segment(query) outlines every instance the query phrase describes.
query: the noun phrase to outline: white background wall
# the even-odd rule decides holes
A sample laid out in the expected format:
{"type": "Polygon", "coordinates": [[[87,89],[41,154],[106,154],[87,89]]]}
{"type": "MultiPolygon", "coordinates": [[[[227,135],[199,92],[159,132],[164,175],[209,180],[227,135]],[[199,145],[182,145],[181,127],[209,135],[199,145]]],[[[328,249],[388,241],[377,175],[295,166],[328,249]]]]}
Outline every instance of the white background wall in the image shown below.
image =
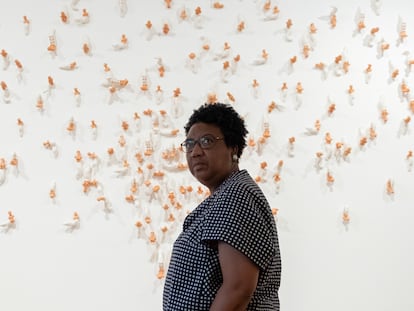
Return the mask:
{"type": "Polygon", "coordinates": [[[18,1],[2,3],[0,13],[0,47],[9,53],[11,64],[0,71],[0,80],[7,83],[10,96],[2,95],[0,106],[0,155],[8,164],[0,190],[0,302],[3,310],[160,310],[163,283],[155,277],[160,263],[167,266],[169,249],[186,213],[195,206],[201,196],[179,194],[179,185],[199,186],[187,172],[166,172],[162,152],[184,140],[183,126],[192,109],[205,102],[208,94],[214,92],[220,101],[226,101],[228,91],[236,98],[234,106],[245,118],[252,138],[256,140],[262,135],[264,122],[269,122],[271,135],[262,152],[246,150],[240,164],[254,176],[259,175],[259,162],[267,161],[267,182],[261,184],[272,206],[279,209],[277,217],[283,264],[283,274],[280,295],[283,310],[412,310],[413,270],[414,171],[409,171],[406,155],[414,146],[411,121],[406,135],[399,132],[402,120],[413,115],[408,108],[408,100],[399,97],[399,87],[403,80],[413,89],[413,73],[405,72],[406,51],[413,53],[413,3],[407,0],[382,1],[379,14],[375,14],[370,1],[272,1],[281,9],[277,19],[265,21],[261,1],[224,1],[224,9],[213,9],[210,1],[174,1],[168,10],[163,1],[127,1],[128,12],[120,17],[119,0],[98,1],[80,0],[74,11],[70,1],[18,1]],[[76,177],[78,166],[73,158],[77,149],[84,156],[84,168],[91,164],[86,153],[96,152],[101,165],[90,177],[99,181],[100,188],[83,194],[82,183],[88,176],[76,177]],[[220,75],[224,59],[215,60],[225,41],[232,47],[228,60],[240,53],[241,59],[237,71],[225,83],[220,75]],[[331,133],[334,143],[342,141],[353,149],[348,161],[327,158],[323,135],[331,133]],[[129,88],[118,91],[119,99],[110,104],[103,63],[109,64],[115,79],[129,79],[129,88]],[[326,81],[313,66],[321,61],[331,67],[339,53],[350,63],[349,73],[336,76],[330,68],[326,81]],[[158,135],[152,124],[161,108],[167,111],[172,126],[160,130],[181,129],[176,137],[158,135]],[[106,150],[115,147],[117,159],[123,155],[130,161],[130,171],[123,176],[116,176],[121,164],[109,165],[106,150]],[[302,57],[301,46],[311,23],[316,25],[315,45],[308,58],[302,57]],[[202,57],[196,74],[185,65],[190,51],[200,56],[203,42],[209,42],[211,50],[202,57]],[[162,206],[169,203],[168,193],[172,191],[183,206],[181,211],[169,206],[177,220],[173,223],[167,222],[162,206]],[[193,17],[196,5],[202,8],[202,19],[198,26],[190,21],[179,21],[176,13],[185,6],[193,17]],[[147,39],[144,25],[149,19],[159,33],[164,22],[170,23],[172,33],[147,39]],[[152,138],[156,152],[140,164],[133,158],[136,152],[144,153],[146,141],[152,138]],[[362,149],[357,144],[372,124],[379,136],[362,149]],[[366,30],[353,36],[356,26],[354,18],[358,9],[365,15],[366,30]],[[134,205],[125,201],[133,178],[140,182],[134,205]],[[64,229],[75,211],[80,214],[80,227],[71,233],[64,229]],[[48,35],[56,33],[58,51],[54,58],[47,52],[48,35]],[[397,45],[399,16],[406,23],[408,39],[397,45]],[[152,200],[143,179],[161,187],[160,197],[152,200]],[[280,159],[284,161],[279,192],[272,178],[280,159]],[[307,136],[303,134],[318,118],[322,125],[319,135],[307,136]],[[294,91],[297,81],[303,84],[302,105],[297,109],[294,91]],[[90,11],[90,23],[81,26],[76,23],[83,7],[90,11]],[[151,97],[139,93],[143,75],[149,77],[151,97]],[[46,140],[57,143],[59,154],[56,158],[42,146],[46,140]],[[123,33],[129,38],[129,48],[119,51],[113,50],[123,33]],[[377,44],[382,38],[391,45],[382,58],[377,56],[377,44]],[[139,234],[133,224],[149,215],[153,220],[139,234]],[[161,181],[150,176],[149,163],[167,174],[161,181]],[[373,27],[380,27],[371,48],[363,42],[373,27]],[[161,57],[167,68],[166,77],[158,77],[156,57],[161,57]],[[381,102],[389,110],[389,122],[381,122],[378,106],[381,102]],[[318,173],[313,164],[318,151],[324,151],[323,167],[318,173]],[[253,65],[264,48],[269,54],[269,61],[262,65],[253,65]],[[74,138],[65,131],[70,118],[74,118],[77,128],[74,138]],[[331,29],[327,17],[337,7],[337,26],[331,29]],[[394,181],[395,196],[386,195],[385,188],[388,178],[394,181]],[[332,189],[326,185],[325,175],[329,169],[336,179],[332,189]],[[17,174],[9,164],[14,152],[19,158],[19,170],[17,174]],[[293,24],[290,42],[285,35],[285,23],[291,17],[293,24]],[[350,105],[346,90],[351,83],[355,89],[354,105],[350,105]],[[83,55],[82,45],[88,39],[92,45],[92,56],[83,55]],[[327,116],[328,98],[336,103],[337,109],[331,117],[327,116]],[[283,106],[285,110],[266,112],[271,100],[283,106]],[[36,110],[36,101],[40,94],[45,101],[44,114],[36,110]],[[158,103],[154,92],[158,84],[164,90],[164,99],[158,103]],[[363,70],[372,63],[372,79],[366,84],[363,70]],[[98,136],[93,140],[90,128],[91,119],[98,123],[98,136]],[[25,35],[23,21],[24,14],[31,20],[30,34],[25,35]],[[72,92],[75,86],[81,91],[82,101],[78,107],[72,92]],[[342,222],[342,213],[346,205],[351,219],[347,227],[342,222]],[[288,137],[296,137],[293,155],[288,155],[288,137]],[[401,72],[394,81],[389,81],[391,64],[401,72]],[[23,63],[24,70],[19,81],[14,59],[23,63]],[[279,90],[284,81],[289,86],[285,103],[279,90]],[[8,210],[16,216],[16,227],[8,227],[8,210]],[[65,10],[70,15],[69,24],[63,24],[58,16],[65,10]],[[111,207],[106,211],[96,197],[104,195],[111,207]],[[183,91],[179,101],[174,103],[172,95],[177,86],[183,91]],[[254,78],[261,84],[256,97],[250,87],[254,78]],[[157,244],[149,244],[147,236],[152,230],[157,234],[157,244]],[[293,55],[299,58],[290,73],[286,65],[293,55]],[[16,118],[24,120],[24,135],[20,138],[16,118]],[[77,61],[78,68],[70,72],[59,68],[77,61]],[[133,119],[134,111],[141,116],[141,128],[136,128],[133,119]],[[56,87],[48,93],[48,75],[53,76],[56,87]],[[245,21],[246,29],[238,34],[236,27],[240,20],[245,21]],[[49,190],[56,184],[56,201],[49,199],[49,190]],[[121,121],[128,121],[131,127],[127,133],[121,129],[121,121]],[[128,144],[123,148],[117,144],[121,134],[128,144]],[[163,236],[159,228],[168,225],[168,233],[163,236]],[[143,114],[148,109],[155,111],[152,118],[143,114]],[[139,166],[143,169],[144,177],[136,172],[139,166]]]}

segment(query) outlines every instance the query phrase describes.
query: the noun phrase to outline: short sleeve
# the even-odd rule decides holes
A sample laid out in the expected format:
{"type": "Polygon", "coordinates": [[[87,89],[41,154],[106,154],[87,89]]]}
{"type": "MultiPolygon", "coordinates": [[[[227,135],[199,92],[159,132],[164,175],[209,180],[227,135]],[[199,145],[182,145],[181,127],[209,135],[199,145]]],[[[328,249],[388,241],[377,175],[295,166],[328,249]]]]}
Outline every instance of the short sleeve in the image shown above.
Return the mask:
{"type": "Polygon", "coordinates": [[[251,191],[242,191],[239,189],[230,187],[224,191],[209,209],[205,216],[202,225],[201,241],[220,241],[225,242],[237,249],[245,255],[256,264],[259,268],[264,269],[269,265],[275,253],[274,244],[274,234],[270,225],[267,201],[251,191]]]}

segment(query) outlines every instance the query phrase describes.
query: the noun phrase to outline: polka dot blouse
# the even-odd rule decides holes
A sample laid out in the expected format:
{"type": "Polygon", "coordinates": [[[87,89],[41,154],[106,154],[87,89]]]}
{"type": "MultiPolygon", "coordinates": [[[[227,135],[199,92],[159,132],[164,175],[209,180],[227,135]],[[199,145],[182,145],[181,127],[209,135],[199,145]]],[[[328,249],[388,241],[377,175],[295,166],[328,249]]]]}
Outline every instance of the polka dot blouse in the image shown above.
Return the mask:
{"type": "Polygon", "coordinates": [[[203,311],[209,309],[222,283],[222,277],[217,248],[211,247],[209,241],[221,241],[229,244],[251,259],[260,269],[257,287],[249,304],[247,310],[262,311],[272,311],[279,310],[279,303],[278,292],[281,274],[281,263],[276,225],[267,200],[258,186],[246,170],[241,170],[228,177],[213,194],[205,200],[191,213],[185,219],[182,232],[175,241],[165,283],[163,297],[163,311],[203,311]]]}

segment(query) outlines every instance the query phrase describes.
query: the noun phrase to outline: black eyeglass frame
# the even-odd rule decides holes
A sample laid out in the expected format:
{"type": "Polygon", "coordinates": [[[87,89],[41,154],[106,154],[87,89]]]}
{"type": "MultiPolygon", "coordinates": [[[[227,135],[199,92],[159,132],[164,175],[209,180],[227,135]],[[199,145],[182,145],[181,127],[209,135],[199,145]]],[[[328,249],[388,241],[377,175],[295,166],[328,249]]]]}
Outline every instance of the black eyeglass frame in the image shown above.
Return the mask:
{"type": "Polygon", "coordinates": [[[183,142],[180,144],[184,151],[184,152],[188,153],[192,152],[196,145],[197,143],[203,149],[210,149],[215,146],[216,142],[220,140],[224,140],[224,137],[215,136],[211,134],[206,134],[197,139],[187,139],[183,142]]]}

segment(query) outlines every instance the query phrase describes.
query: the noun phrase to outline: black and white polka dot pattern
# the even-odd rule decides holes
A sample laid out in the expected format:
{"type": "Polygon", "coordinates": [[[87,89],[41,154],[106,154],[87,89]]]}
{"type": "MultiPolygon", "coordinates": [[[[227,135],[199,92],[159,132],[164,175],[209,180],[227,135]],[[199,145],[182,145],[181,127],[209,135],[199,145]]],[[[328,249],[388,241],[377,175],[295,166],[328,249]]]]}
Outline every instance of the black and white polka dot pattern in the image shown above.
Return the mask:
{"type": "Polygon", "coordinates": [[[228,243],[251,259],[260,269],[258,284],[255,292],[246,310],[264,311],[279,310],[278,290],[280,285],[281,263],[276,226],[268,203],[261,190],[246,171],[242,170],[229,177],[210,197],[205,200],[185,219],[182,232],[175,242],[165,284],[163,298],[163,311],[198,311],[209,310],[216,294],[222,283],[222,278],[217,249],[210,247],[208,241],[222,241],[228,243]]]}

